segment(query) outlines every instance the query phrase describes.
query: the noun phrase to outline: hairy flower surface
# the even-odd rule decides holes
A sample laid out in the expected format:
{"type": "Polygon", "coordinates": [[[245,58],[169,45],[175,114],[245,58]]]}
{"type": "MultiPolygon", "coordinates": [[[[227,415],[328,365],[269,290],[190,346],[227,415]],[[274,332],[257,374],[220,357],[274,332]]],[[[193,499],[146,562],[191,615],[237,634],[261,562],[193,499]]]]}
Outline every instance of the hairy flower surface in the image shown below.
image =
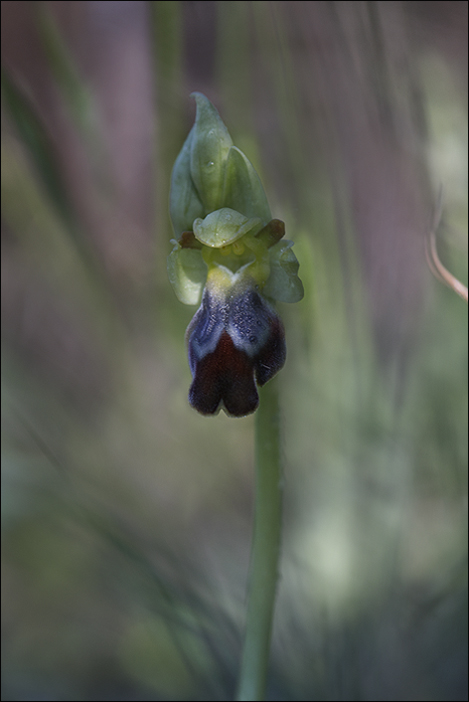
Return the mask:
{"type": "Polygon", "coordinates": [[[202,414],[216,414],[221,407],[231,416],[239,417],[254,412],[259,402],[257,389],[273,377],[284,364],[286,355],[284,327],[273,306],[273,301],[296,302],[303,298],[303,286],[297,275],[299,264],[292,250],[293,242],[284,239],[284,222],[273,219],[258,175],[245,155],[232,144],[231,137],[213,105],[201,93],[195,93],[197,108],[196,120],[174,165],[171,184],[170,213],[177,240],[173,240],[174,247],[168,258],[168,274],[177,296],[184,304],[201,304],[185,333],[193,381],[189,393],[190,404],[202,414]]]}

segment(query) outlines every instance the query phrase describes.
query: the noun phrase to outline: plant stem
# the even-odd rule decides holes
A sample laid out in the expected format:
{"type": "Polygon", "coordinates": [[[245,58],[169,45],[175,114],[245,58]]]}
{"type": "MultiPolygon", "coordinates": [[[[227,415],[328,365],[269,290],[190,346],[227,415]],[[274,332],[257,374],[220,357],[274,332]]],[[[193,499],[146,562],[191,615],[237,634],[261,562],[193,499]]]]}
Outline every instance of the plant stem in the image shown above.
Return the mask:
{"type": "Polygon", "coordinates": [[[273,616],[278,576],[278,564],[280,548],[282,496],[281,478],[279,407],[277,378],[273,378],[260,391],[260,404],[256,416],[256,437],[255,441],[256,461],[256,491],[253,541],[251,554],[250,577],[248,597],[246,629],[238,691],[236,699],[240,701],[259,701],[264,700],[266,684],[273,616]]]}

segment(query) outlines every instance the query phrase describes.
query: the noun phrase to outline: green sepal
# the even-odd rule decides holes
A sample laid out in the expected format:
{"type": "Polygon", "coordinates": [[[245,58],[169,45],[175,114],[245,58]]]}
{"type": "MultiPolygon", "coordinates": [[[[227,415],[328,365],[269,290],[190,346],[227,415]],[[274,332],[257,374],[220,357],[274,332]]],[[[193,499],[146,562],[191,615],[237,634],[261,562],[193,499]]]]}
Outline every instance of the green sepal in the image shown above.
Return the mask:
{"type": "Polygon", "coordinates": [[[222,208],[206,216],[205,219],[196,219],[193,224],[193,229],[195,237],[203,244],[212,248],[220,248],[234,242],[239,239],[247,233],[256,234],[263,226],[260,218],[248,218],[239,212],[229,208],[222,208]]]}
{"type": "Polygon", "coordinates": [[[171,179],[170,202],[170,216],[172,221],[174,232],[178,237],[183,231],[191,230],[194,219],[201,217],[205,214],[203,205],[199,197],[190,173],[191,151],[194,135],[194,126],[190,132],[175,162],[172,173],[171,179]]]}
{"type": "Polygon", "coordinates": [[[197,92],[192,94],[196,101],[197,107],[195,124],[193,128],[193,139],[191,147],[190,166],[191,176],[204,207],[204,215],[222,207],[225,167],[228,153],[233,143],[228,131],[214,106],[203,94],[197,92]]]}
{"type": "Polygon", "coordinates": [[[176,295],[181,302],[185,304],[192,305],[199,304],[201,299],[203,290],[207,277],[207,266],[203,259],[201,249],[187,248],[182,248],[178,241],[172,240],[174,247],[167,260],[167,266],[168,276],[176,295]]]}
{"type": "Polygon", "coordinates": [[[293,242],[288,240],[282,239],[269,250],[270,275],[262,291],[264,295],[280,302],[292,303],[300,301],[304,295],[304,290],[303,285],[298,275],[299,264],[295,255],[292,250],[293,242]]]}
{"type": "Polygon", "coordinates": [[[249,160],[237,147],[232,146],[229,151],[226,166],[223,205],[238,211],[249,217],[259,217],[264,225],[272,219],[269,206],[260,178],[249,160]]]}

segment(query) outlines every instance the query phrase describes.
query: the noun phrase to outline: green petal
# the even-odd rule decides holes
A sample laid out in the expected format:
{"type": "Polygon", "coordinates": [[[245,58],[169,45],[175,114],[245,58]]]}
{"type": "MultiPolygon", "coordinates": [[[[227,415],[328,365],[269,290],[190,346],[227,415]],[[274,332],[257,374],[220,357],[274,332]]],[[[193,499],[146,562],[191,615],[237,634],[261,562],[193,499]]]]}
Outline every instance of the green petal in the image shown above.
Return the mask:
{"type": "Polygon", "coordinates": [[[283,239],[270,249],[270,275],[268,280],[262,291],[264,295],[278,301],[283,302],[292,303],[300,301],[304,295],[304,290],[303,285],[297,274],[299,267],[298,261],[292,250],[293,242],[283,239]]]}
{"type": "Polygon", "coordinates": [[[206,213],[219,209],[222,205],[225,166],[229,150],[232,145],[232,140],[216,109],[204,95],[198,92],[191,94],[196,98],[197,110],[192,144],[190,165],[192,178],[206,213]]]}
{"type": "Polygon", "coordinates": [[[207,267],[202,257],[202,253],[200,249],[182,248],[179,243],[173,240],[174,246],[173,251],[168,255],[167,264],[168,276],[178,299],[185,304],[193,305],[199,304],[207,276],[207,267]]]}
{"type": "Polygon", "coordinates": [[[193,182],[190,173],[190,168],[191,150],[194,134],[194,126],[190,132],[176,160],[172,171],[170,197],[170,215],[175,233],[178,237],[183,231],[192,230],[193,220],[204,215],[204,209],[193,182]]]}
{"type": "Polygon", "coordinates": [[[251,163],[243,153],[234,145],[229,151],[226,165],[224,194],[223,201],[224,206],[234,209],[249,217],[259,217],[265,225],[271,219],[271,215],[267,199],[259,177],[251,163]]]}
{"type": "Polygon", "coordinates": [[[193,230],[196,238],[202,243],[213,248],[220,248],[229,244],[237,240],[248,233],[256,234],[262,227],[262,221],[258,218],[249,218],[238,212],[229,208],[223,208],[209,214],[205,219],[196,219],[193,224],[193,230]]]}

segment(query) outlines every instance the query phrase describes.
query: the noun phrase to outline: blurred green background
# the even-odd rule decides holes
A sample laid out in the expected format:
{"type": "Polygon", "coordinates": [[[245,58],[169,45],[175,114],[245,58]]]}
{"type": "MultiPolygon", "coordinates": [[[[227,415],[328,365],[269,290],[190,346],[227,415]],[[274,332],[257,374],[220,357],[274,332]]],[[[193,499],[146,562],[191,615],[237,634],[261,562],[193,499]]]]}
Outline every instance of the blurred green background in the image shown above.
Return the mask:
{"type": "Polygon", "coordinates": [[[268,692],[271,700],[467,700],[467,306],[428,272],[423,248],[439,187],[443,185],[444,213],[438,236],[439,255],[451,272],[467,284],[467,2],[138,2],[2,2],[2,464],[2,700],[232,700],[242,641],[253,500],[253,419],[202,418],[187,405],[190,379],[183,332],[195,310],[178,303],[165,275],[171,232],[167,204],[171,167],[195,116],[192,90],[204,92],[218,108],[234,139],[260,172],[275,217],[283,219],[295,247],[306,292],[301,304],[279,306],[287,331],[288,360],[281,377],[285,469],[283,550],[268,692]]]}

